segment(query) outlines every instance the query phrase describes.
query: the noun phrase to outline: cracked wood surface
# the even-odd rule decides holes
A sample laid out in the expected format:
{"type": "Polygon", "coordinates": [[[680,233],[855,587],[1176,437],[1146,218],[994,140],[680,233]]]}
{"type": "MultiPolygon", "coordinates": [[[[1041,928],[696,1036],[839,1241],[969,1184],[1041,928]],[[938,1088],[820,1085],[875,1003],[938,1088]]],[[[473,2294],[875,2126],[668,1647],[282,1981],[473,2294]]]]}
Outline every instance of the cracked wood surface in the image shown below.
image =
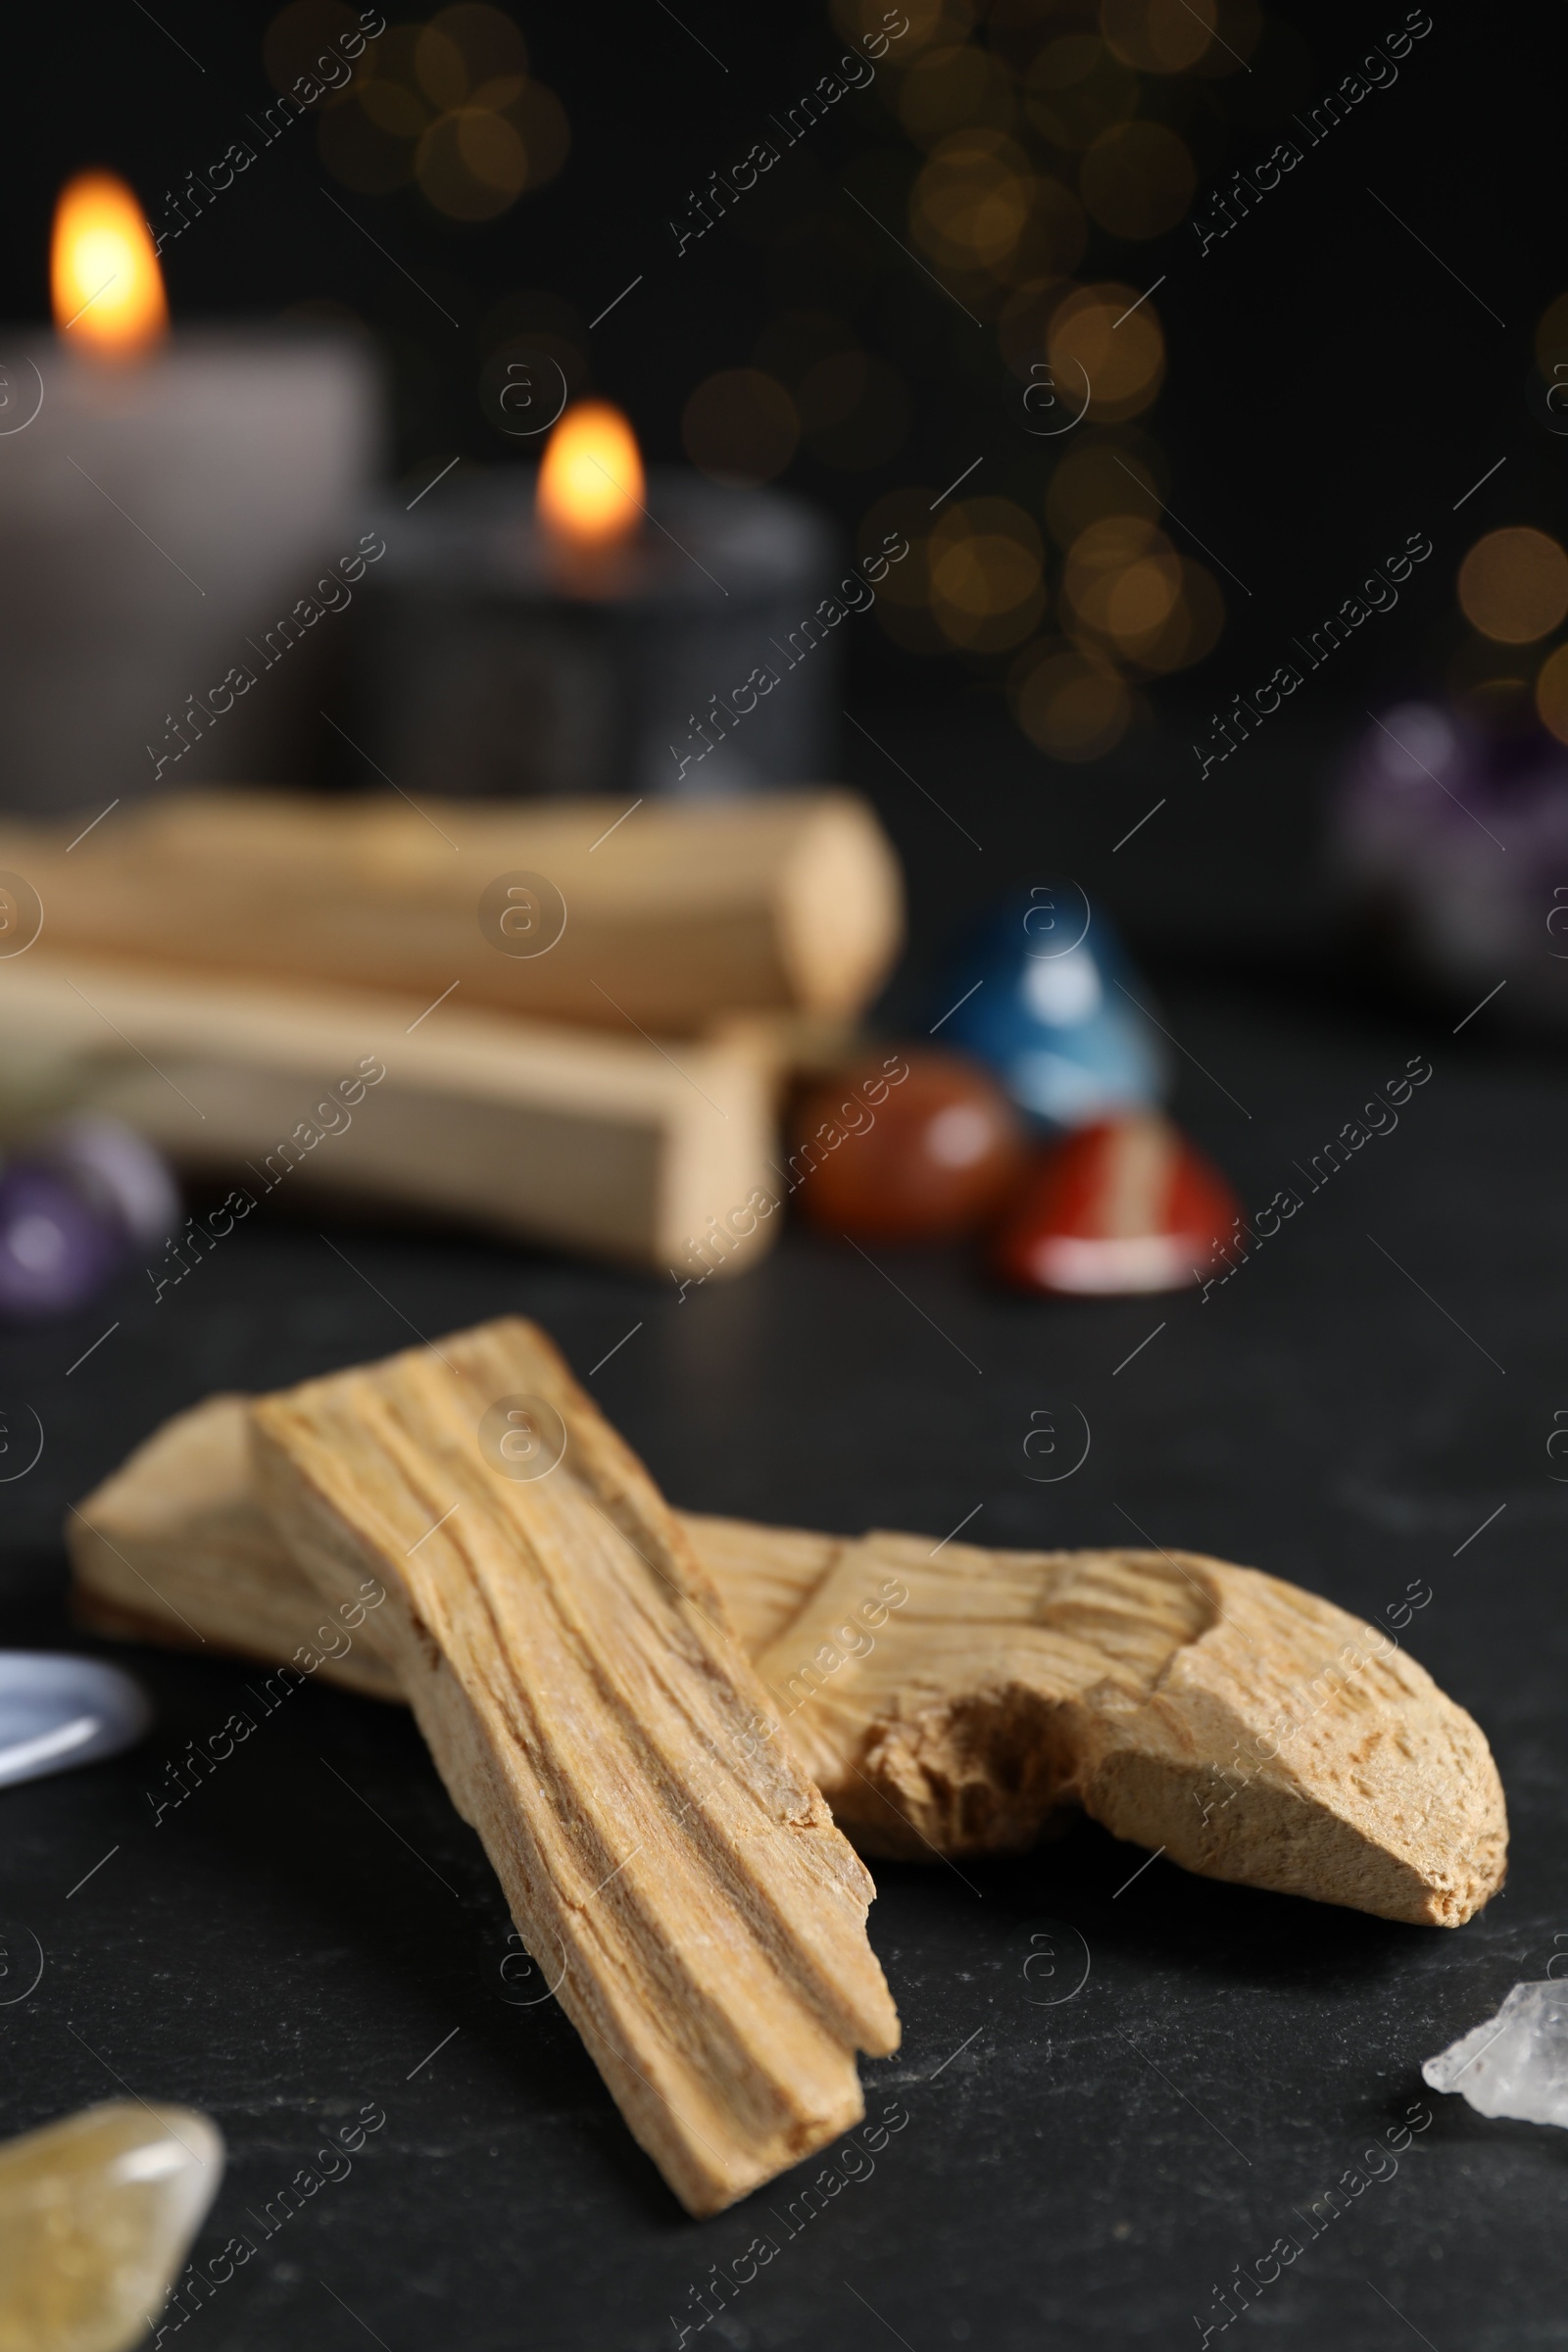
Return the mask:
{"type": "Polygon", "coordinates": [[[717,2211],[853,2125],[863,2111],[855,2051],[888,2054],[899,2042],[897,2014],[864,1932],[872,1882],[785,1742],[685,1534],[646,1474],[534,1326],[510,1319],[264,1399],[251,1412],[257,1491],[289,1549],[328,1604],[356,1604],[368,1576],[386,1587],[374,1627],[459,1809],[480,1835],[526,1945],[560,1981],[556,1990],[639,2140],[694,2214],[717,2211]],[[560,1414],[565,1452],[548,1475],[515,1476],[476,1435],[488,1409],[525,1395],[537,1428],[560,1414]]]}
{"type": "MultiPolygon", "coordinates": [[[[688,1514],[682,1523],[779,1709],[791,1743],[862,1851],[909,1858],[1020,1849],[1064,1803],[1195,1872],[1424,1924],[1460,1925],[1502,1884],[1507,1844],[1503,1795],[1484,1735],[1387,1633],[1286,1582],[1196,1554],[1154,1551],[1004,1552],[890,1534],[853,1541],[688,1514]]],[[[246,1487],[242,1400],[216,1397],[158,1432],[83,1507],[68,1526],[81,1612],[98,1630],[165,1641],[208,1640],[274,1660],[313,1641],[318,1618],[300,1573],[266,1526],[246,1487]]],[[[391,1698],[396,1676],[361,1642],[321,1672],[391,1698]]]]}

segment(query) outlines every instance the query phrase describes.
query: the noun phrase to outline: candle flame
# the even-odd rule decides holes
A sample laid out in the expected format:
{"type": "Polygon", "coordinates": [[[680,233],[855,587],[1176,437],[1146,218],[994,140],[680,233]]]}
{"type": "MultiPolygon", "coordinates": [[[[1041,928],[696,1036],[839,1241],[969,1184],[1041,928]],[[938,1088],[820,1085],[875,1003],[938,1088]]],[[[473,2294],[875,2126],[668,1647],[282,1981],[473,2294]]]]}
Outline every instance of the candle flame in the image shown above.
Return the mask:
{"type": "Polygon", "coordinates": [[[107,172],[78,173],[63,190],[56,211],[51,261],[52,298],[56,325],[98,357],[111,360],[134,359],[168,332],[168,305],[152,237],[131,189],[107,172]]]}
{"type": "Polygon", "coordinates": [[[626,540],[638,528],[645,491],[644,473],[636,437],[626,417],[609,403],[588,400],[569,409],[555,427],[545,451],[538,481],[537,514],[549,537],[570,549],[584,552],[611,548],[626,540]]]}

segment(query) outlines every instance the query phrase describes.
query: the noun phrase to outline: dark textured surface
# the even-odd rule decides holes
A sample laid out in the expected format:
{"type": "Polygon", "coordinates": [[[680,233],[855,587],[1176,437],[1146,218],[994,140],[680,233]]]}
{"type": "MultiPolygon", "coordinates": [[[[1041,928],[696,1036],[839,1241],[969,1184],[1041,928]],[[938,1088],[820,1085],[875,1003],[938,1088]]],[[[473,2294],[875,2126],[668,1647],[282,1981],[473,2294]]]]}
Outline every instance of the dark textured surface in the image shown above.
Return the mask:
{"type": "Polygon", "coordinates": [[[834,2154],[835,2191],[808,2224],[789,2210],[821,2161],[710,2225],[687,2222],[627,2135],[573,2034],[533,1981],[503,1978],[510,1926],[477,1843],[452,1812],[411,1724],[392,1710],[307,1686],[178,1809],[151,1818],[165,1759],[215,1732],[259,1677],[216,1661],[134,1652],[161,1708],[151,1740],[132,1757],[4,1793],[4,1918],[41,1941],[42,1982],[0,2011],[8,2132],[129,2087],[209,2108],[228,2136],[232,2163],[198,2256],[246,2231],[260,2250],[179,2331],[194,2352],[459,2342],[468,2352],[672,2346],[701,2316],[690,2292],[766,2232],[779,2249],[708,2330],[728,2346],[1186,2345],[1222,2318],[1213,2290],[1289,2236],[1303,2248],[1245,2323],[1276,2341],[1498,2352],[1564,2341],[1559,2258],[1567,2142],[1423,2092],[1418,2064],[1565,1948],[1562,1495],[1544,1446],[1568,1389],[1561,1335],[1560,1176],[1568,1111],[1556,1057],[1431,1017],[1350,1024],[1333,1009],[1167,985],[1168,1023],[1237,1102],[1185,1063],[1184,1116],[1257,1208],[1414,1054],[1431,1051],[1433,1080],[1224,1290],[1151,1302],[1030,1304],[987,1293],[957,1254],[862,1258],[798,1233],[750,1280],[687,1294],[448,1237],[332,1226],[253,1222],[155,1308],[132,1282],[80,1324],[3,1343],[3,1398],[13,1432],[30,1404],[47,1432],[38,1467],[4,1490],[3,1636],[19,1643],[63,1641],[61,1512],[162,1417],[219,1384],[279,1384],[509,1308],[540,1316],[583,1373],[640,1322],[591,1385],[675,1500],[832,1529],[917,1528],[1004,1544],[1159,1540],[1268,1567],[1372,1616],[1420,1579],[1433,1588],[1410,1646],[1493,1737],[1511,1804],[1515,1865],[1506,1894],[1459,1934],[1411,1930],[1185,1878],[1088,1828],[1010,1865],[880,1869],[871,1928],[906,2025],[904,2053],[866,2069],[869,2111],[906,2116],[876,2155],[834,2154]],[[376,2102],[387,2125],[269,2239],[257,2221],[336,2127],[376,2102]],[[1057,1486],[1028,1483],[1030,1414],[1073,1401],[1094,1431],[1088,1461],[1057,1486]],[[1432,2122],[1314,2239],[1301,2215],[1420,2103],[1432,2122]]]}

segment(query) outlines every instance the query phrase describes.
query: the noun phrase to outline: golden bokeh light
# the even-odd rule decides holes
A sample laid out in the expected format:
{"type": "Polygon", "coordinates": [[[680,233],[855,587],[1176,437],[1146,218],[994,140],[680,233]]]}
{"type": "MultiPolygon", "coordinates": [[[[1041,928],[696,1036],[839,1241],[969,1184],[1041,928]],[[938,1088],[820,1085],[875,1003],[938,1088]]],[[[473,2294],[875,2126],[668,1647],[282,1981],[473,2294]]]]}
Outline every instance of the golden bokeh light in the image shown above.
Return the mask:
{"type": "Polygon", "coordinates": [[[1047,488],[1044,509],[1047,527],[1058,545],[1069,546],[1093,523],[1110,515],[1135,514],[1155,521],[1163,504],[1164,467],[1141,434],[1085,441],[1077,437],[1056,465],[1047,488]]]}
{"type": "MultiPolygon", "coordinates": [[[[948,45],[963,41],[972,30],[980,0],[905,0],[898,12],[908,27],[881,55],[889,66],[906,64],[915,53],[935,42],[948,45]]],[[[862,43],[891,37],[885,0],[832,0],[831,15],[834,25],[848,39],[862,43]]]]}
{"type": "Polygon", "coordinates": [[[1568,612],[1568,557],[1555,539],[1530,526],[1511,526],[1490,532],[1472,547],[1461,564],[1457,584],[1458,600],[1468,621],[1485,636],[1508,644],[1529,644],[1548,634],[1568,612]]]}
{"type": "Polygon", "coordinates": [[[1196,665],[1213,649],[1224,629],[1225,604],[1217,582],[1205,566],[1182,559],[1180,590],[1165,623],[1156,632],[1122,650],[1139,668],[1156,675],[1196,665]]]}
{"type": "Polygon", "coordinates": [[[110,173],[90,171],[74,177],[63,190],[56,208],[51,254],[51,291],[55,324],[74,344],[109,362],[133,361],[168,333],[169,316],[161,270],[143,212],[129,186],[110,173]]]}
{"type": "Polygon", "coordinates": [[[917,179],[910,200],[910,226],[915,239],[940,267],[993,270],[1007,263],[1029,220],[1034,181],[1024,152],[1003,133],[981,129],[955,133],[939,142],[917,179]]]}
{"type": "MultiPolygon", "coordinates": [[[[1216,0],[1214,36],[1188,70],[1199,79],[1220,79],[1248,70],[1263,34],[1264,19],[1259,0],[1216,0]]],[[[1287,50],[1294,48],[1301,72],[1310,67],[1309,53],[1298,34],[1283,27],[1280,18],[1272,19],[1276,34],[1283,32],[1287,50]]]]}
{"type": "Polygon", "coordinates": [[[977,498],[946,510],[931,534],[929,553],[932,612],[939,627],[951,643],[969,651],[995,653],[1011,649],[1033,631],[1044,610],[1043,550],[1039,532],[1022,508],[1004,499],[977,498]]]}
{"type": "Polygon", "coordinates": [[[535,507],[541,527],[559,548],[590,554],[624,542],[640,529],[645,487],[640,451],[630,424],[621,412],[604,401],[586,401],[569,407],[550,436],[540,467],[535,507]]]}
{"type": "Polygon", "coordinates": [[[317,134],[321,160],[334,178],[358,194],[387,194],[412,182],[416,148],[434,117],[415,82],[414,60],[420,27],[398,24],[381,35],[360,64],[370,70],[351,86],[349,102],[322,111],[317,134]]]}
{"type": "Polygon", "coordinates": [[[1542,721],[1559,741],[1568,744],[1568,644],[1556,649],[1544,663],[1536,683],[1535,695],[1537,711],[1542,721]]]}
{"type": "Polygon", "coordinates": [[[514,125],[502,115],[486,110],[463,107],[440,116],[421,137],[415,159],[415,176],[427,201],[449,218],[477,221],[494,218],[512,205],[529,179],[527,151],[514,125]]]}
{"type": "Polygon", "coordinates": [[[402,140],[417,140],[432,119],[414,88],[381,74],[369,81],[360,95],[360,104],[368,119],[391,138],[402,140]]]}
{"type": "Polygon", "coordinates": [[[528,60],[523,37],[512,18],[478,0],[441,9],[417,34],[414,55],[415,74],[420,90],[432,105],[442,111],[463,107],[487,82],[508,76],[519,79],[527,74],[528,60]]]}
{"type": "MultiPolygon", "coordinates": [[[[1003,308],[997,323],[998,344],[1004,361],[1020,380],[1028,381],[1033,365],[1046,353],[1051,319],[1057,307],[1074,286],[1063,270],[1047,270],[1021,276],[1003,308]]],[[[1074,389],[1081,392],[1081,381],[1075,374],[1074,389]]]]}
{"type": "Polygon", "coordinates": [[[433,208],[450,219],[479,223],[499,217],[527,189],[543,185],[561,170],[570,146],[569,126],[558,97],[527,74],[527,53],[517,26],[502,11],[476,0],[442,9],[426,24],[394,25],[368,48],[351,86],[319,115],[318,140],[323,163],[339,181],[362,194],[384,194],[415,181],[433,208]]]}
{"type": "Polygon", "coordinates": [[[966,45],[934,48],[917,58],[906,72],[896,99],[900,118],[907,133],[922,147],[930,147],[950,132],[987,127],[1006,132],[1014,123],[1017,111],[1013,74],[1004,61],[989,51],[966,45]]]}
{"type": "MultiPolygon", "coordinates": [[[[911,0],[906,26],[876,56],[880,97],[918,150],[906,212],[907,246],[974,317],[991,323],[1013,385],[1007,401],[1027,438],[1005,470],[980,477],[994,496],[961,498],[909,486],[875,502],[860,534],[902,529],[911,552],[879,586],[879,624],[910,654],[956,653],[981,676],[1004,669],[1017,724],[1052,759],[1097,760],[1120,743],[1143,710],[1138,685],[1193,666],[1213,650],[1225,626],[1226,603],[1211,569],[1186,559],[1161,527],[1170,470],[1140,421],[1159,396],[1167,364],[1163,326],[1146,283],[1077,279],[1092,233],[1130,243],[1169,235],[1191,214],[1200,170],[1212,171],[1213,101],[1196,82],[1243,71],[1263,33],[1260,0],[911,0]]],[[[861,320],[890,262],[862,228],[855,233],[858,274],[797,270],[781,296],[788,315],[759,340],[752,357],[793,402],[803,450],[845,465],[844,436],[871,435],[873,360],[848,322],[861,320]]],[[[897,162],[881,148],[860,158],[861,190],[877,220],[896,223],[897,162]]],[[[887,24],[876,0],[828,0],[844,37],[860,44],[887,24]]],[[[912,336],[898,442],[922,370],[912,336]]],[[[1568,358],[1568,296],[1560,322],[1568,358]]]]}
{"type": "Polygon", "coordinates": [[[1138,104],[1138,77],[1095,35],[1074,32],[1049,42],[1034,59],[1027,75],[1024,99],[1029,120],[1054,145],[1071,150],[1088,149],[1102,132],[1131,119],[1138,104]]]}
{"type": "Polygon", "coordinates": [[[1101,758],[1119,744],[1131,721],[1134,708],[1132,693],[1113,665],[1087,650],[1068,646],[1030,648],[1009,680],[1009,699],[1020,728],[1041,751],[1062,761],[1083,762],[1101,758]]]}
{"type": "Polygon", "coordinates": [[[1069,548],[1063,568],[1062,593],[1068,626],[1076,622],[1135,658],[1164,630],[1179,598],[1182,580],[1180,560],[1168,539],[1152,522],[1133,514],[1110,514],[1090,524],[1069,548]]]}
{"type": "Polygon", "coordinates": [[[783,385],[760,368],[733,368],[714,372],[698,385],[687,401],[682,419],[682,443],[694,466],[710,479],[729,485],[754,487],[776,477],[788,466],[798,446],[800,427],[795,406],[783,385]]]}
{"type": "Polygon", "coordinates": [[[1102,28],[1108,46],[1127,66],[1149,73],[1177,74],[1195,66],[1209,48],[1218,16],[1213,0],[1102,0],[1100,13],[1102,28]]]}
{"type": "Polygon", "coordinates": [[[1552,368],[1557,363],[1568,359],[1568,292],[1557,297],[1543,314],[1536,330],[1535,341],[1536,356],[1544,373],[1550,377],[1552,368]]]}
{"type": "Polygon", "coordinates": [[[1186,216],[1196,187],[1196,171],[1187,145],[1175,132],[1156,122],[1139,122],[1122,123],[1101,134],[1085,156],[1079,182],[1083,201],[1092,218],[1111,234],[1129,240],[1149,239],[1166,233],[1186,216]]]}
{"type": "Polygon", "coordinates": [[[1078,288],[1057,303],[1050,321],[1046,356],[1059,384],[1075,393],[1086,377],[1089,385],[1089,416],[1098,420],[1115,421],[1138,414],[1155,398],[1164,374],[1164,340],[1152,303],[1141,299],[1138,290],[1113,283],[1078,288]]]}

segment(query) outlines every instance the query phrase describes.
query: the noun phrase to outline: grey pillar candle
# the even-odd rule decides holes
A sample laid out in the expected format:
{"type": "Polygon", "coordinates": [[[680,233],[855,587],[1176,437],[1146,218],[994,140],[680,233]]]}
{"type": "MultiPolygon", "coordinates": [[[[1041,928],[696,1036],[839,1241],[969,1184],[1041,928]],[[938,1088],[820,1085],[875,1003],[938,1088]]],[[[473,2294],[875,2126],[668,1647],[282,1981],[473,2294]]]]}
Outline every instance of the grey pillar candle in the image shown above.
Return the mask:
{"type": "Polygon", "coordinates": [[[357,556],[368,526],[376,395],[370,359],[351,341],[249,332],[179,334],[142,359],[110,367],[39,335],[0,341],[5,399],[0,408],[0,805],[40,811],[90,810],[157,785],[226,780],[273,782],[297,775],[317,724],[311,686],[354,587],[334,568],[357,556]]]}
{"type": "Polygon", "coordinates": [[[372,577],[355,630],[359,739],[395,783],[410,793],[710,792],[809,781],[832,771],[838,627],[819,609],[836,587],[833,529],[806,501],[773,491],[725,489],[676,471],[652,473],[633,539],[575,564],[536,520],[534,472],[511,466],[438,490],[428,509],[384,524],[389,553],[372,577]]]}
{"type": "Polygon", "coordinates": [[[100,809],[162,781],[278,780],[299,769],[327,617],[353,596],[343,567],[362,573],[376,399],[369,359],[347,340],[235,331],[171,336],[157,247],[131,189],[109,173],[86,172],[67,185],[57,210],[50,266],[56,331],[0,335],[0,806],[47,811],[100,809]]]}

